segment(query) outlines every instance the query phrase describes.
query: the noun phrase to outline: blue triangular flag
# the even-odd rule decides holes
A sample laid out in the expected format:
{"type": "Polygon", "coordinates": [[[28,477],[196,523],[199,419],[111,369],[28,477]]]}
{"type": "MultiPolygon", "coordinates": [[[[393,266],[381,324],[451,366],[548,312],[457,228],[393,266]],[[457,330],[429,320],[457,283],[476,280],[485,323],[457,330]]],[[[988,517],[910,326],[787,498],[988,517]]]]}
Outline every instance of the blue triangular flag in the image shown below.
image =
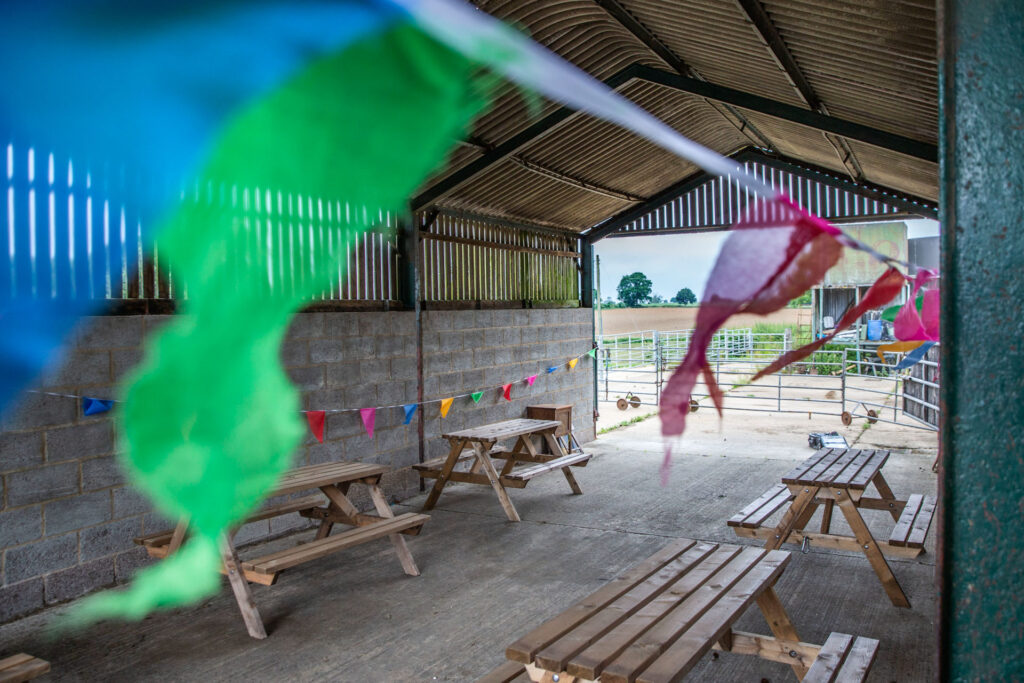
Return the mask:
{"type": "Polygon", "coordinates": [[[552,373],[558,370],[558,366],[547,367],[547,373],[552,373]]]}
{"type": "Polygon", "coordinates": [[[896,370],[901,370],[906,369],[916,364],[922,360],[932,346],[934,346],[935,342],[925,342],[905,356],[896,367],[896,370]]]}
{"type": "Polygon", "coordinates": [[[404,424],[408,425],[410,422],[417,408],[418,404],[413,403],[402,406],[405,414],[404,424]]]}
{"type": "Polygon", "coordinates": [[[114,401],[87,397],[83,397],[83,414],[86,416],[101,414],[109,411],[113,407],[114,401]]]}

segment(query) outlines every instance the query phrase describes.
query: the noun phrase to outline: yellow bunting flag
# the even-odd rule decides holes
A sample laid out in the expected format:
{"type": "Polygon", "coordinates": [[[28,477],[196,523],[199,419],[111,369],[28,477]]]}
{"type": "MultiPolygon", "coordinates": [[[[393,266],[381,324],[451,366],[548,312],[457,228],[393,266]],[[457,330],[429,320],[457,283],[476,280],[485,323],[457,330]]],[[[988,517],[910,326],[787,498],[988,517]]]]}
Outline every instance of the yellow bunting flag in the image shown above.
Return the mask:
{"type": "Polygon", "coordinates": [[[902,353],[912,351],[925,342],[921,341],[899,341],[897,342],[881,345],[877,348],[876,353],[881,360],[885,363],[884,353],[902,353]]]}
{"type": "Polygon", "coordinates": [[[579,359],[578,358],[574,358],[568,361],[569,368],[572,369],[577,365],[579,359]]]}
{"type": "Polygon", "coordinates": [[[453,402],[454,397],[442,399],[440,406],[440,414],[443,419],[447,414],[453,402]]]}

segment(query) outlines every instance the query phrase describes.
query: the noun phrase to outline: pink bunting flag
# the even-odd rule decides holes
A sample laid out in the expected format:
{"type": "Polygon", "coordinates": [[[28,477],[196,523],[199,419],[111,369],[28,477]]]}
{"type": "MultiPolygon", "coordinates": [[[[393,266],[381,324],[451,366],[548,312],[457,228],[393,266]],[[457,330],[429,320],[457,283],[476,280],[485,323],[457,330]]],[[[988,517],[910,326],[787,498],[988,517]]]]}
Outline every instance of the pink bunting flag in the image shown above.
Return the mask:
{"type": "Polygon", "coordinates": [[[914,278],[913,291],[907,301],[899,311],[894,321],[894,333],[897,339],[903,341],[939,341],[939,290],[935,289],[926,290],[922,296],[922,304],[920,314],[915,304],[919,290],[928,282],[937,278],[936,272],[926,269],[921,269],[914,278]]]}
{"type": "Polygon", "coordinates": [[[360,409],[361,418],[365,429],[370,439],[374,438],[375,417],[377,408],[364,408],[360,409]]]}
{"type": "Polygon", "coordinates": [[[325,419],[325,411],[307,411],[306,416],[310,429],[318,442],[323,443],[325,419]]]}
{"type": "Polygon", "coordinates": [[[526,378],[526,381],[529,386],[533,386],[537,378],[537,375],[533,375],[526,378]]]}
{"type": "Polygon", "coordinates": [[[502,385],[503,396],[506,400],[511,401],[511,393],[512,385],[513,384],[510,383],[502,385]]]}

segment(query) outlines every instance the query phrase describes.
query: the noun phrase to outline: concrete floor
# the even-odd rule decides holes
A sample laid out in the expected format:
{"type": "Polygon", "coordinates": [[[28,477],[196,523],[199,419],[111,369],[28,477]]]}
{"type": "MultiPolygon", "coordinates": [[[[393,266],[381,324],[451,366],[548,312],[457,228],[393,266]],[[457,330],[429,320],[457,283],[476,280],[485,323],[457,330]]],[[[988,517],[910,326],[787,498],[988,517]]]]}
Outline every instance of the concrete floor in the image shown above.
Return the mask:
{"type": "MultiPolygon", "coordinates": [[[[73,636],[47,637],[47,626],[60,622],[62,607],[0,627],[0,656],[23,650],[52,662],[52,680],[208,680],[471,681],[502,661],[506,645],[677,537],[751,544],[735,537],[724,522],[810,453],[805,434],[824,427],[805,416],[729,413],[722,422],[708,409],[694,416],[666,487],[659,483],[661,445],[656,418],[606,434],[587,447],[596,455],[588,467],[575,472],[586,495],[572,496],[560,475],[545,476],[510,494],[524,521],[508,523],[490,489],[465,484],[448,487],[422,534],[408,542],[423,575],[405,577],[388,542],[375,542],[287,572],[275,587],[253,587],[271,637],[261,643],[248,637],[228,590],[198,607],[152,616],[138,623],[105,622],[73,636]]],[[[926,681],[935,678],[934,529],[929,536],[927,553],[914,560],[890,561],[914,608],[893,608],[863,555],[813,549],[807,554],[796,553],[776,588],[803,640],[822,644],[831,630],[873,637],[882,641],[870,681],[926,681]]],[[[864,431],[858,424],[847,435],[852,445],[900,448],[883,471],[897,495],[935,492],[934,435],[880,424],[864,431]]],[[[794,681],[790,668],[754,658],[725,654],[713,661],[709,655],[687,681],[794,681]]],[[[875,533],[886,536],[893,522],[882,512],[865,514],[875,533]]],[[[738,628],[769,633],[756,608],[745,615],[738,628]]],[[[398,512],[417,509],[424,496],[396,506],[398,512]]],[[[294,536],[269,544],[283,547],[296,541],[294,536]]]]}

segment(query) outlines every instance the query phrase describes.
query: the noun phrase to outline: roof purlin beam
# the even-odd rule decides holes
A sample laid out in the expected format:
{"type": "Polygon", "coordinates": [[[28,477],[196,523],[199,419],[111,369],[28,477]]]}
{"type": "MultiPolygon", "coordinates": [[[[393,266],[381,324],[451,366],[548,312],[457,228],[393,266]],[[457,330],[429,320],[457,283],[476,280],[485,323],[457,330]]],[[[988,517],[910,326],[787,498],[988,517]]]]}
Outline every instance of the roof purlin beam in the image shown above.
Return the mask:
{"type": "MultiPolygon", "coordinates": [[[[616,0],[595,0],[596,4],[602,8],[624,28],[646,46],[668,65],[680,74],[704,80],[702,76],[677,55],[616,0]]],[[[720,105],[740,122],[733,121],[712,102],[707,103],[742,134],[756,144],[774,148],[770,140],[751,122],[729,105],[720,105]]]]}
{"type": "MultiPolygon", "coordinates": [[[[578,112],[570,107],[561,107],[531,125],[508,140],[495,146],[481,156],[428,187],[411,200],[411,207],[412,212],[420,211],[452,191],[482,171],[516,153],[526,146],[578,112]]],[[[614,90],[634,78],[635,65],[629,65],[603,81],[606,85],[614,90]]]]}
{"type": "Polygon", "coordinates": [[[937,162],[938,152],[936,145],[924,142],[854,122],[838,118],[730,88],[713,84],[643,65],[635,65],[635,77],[680,91],[731,104],[746,109],[859,141],[933,163],[937,162]]]}
{"type": "MultiPolygon", "coordinates": [[[[760,0],[734,0],[752,23],[756,31],[808,107],[825,115],[830,113],[807,80],[778,30],[760,0]]],[[[847,169],[854,180],[863,181],[863,172],[860,164],[849,145],[841,138],[836,138],[825,132],[826,137],[833,146],[841,162],[847,169]]]]}

